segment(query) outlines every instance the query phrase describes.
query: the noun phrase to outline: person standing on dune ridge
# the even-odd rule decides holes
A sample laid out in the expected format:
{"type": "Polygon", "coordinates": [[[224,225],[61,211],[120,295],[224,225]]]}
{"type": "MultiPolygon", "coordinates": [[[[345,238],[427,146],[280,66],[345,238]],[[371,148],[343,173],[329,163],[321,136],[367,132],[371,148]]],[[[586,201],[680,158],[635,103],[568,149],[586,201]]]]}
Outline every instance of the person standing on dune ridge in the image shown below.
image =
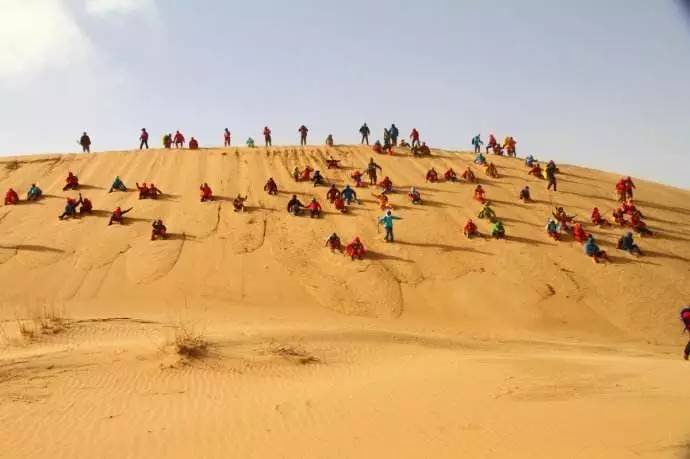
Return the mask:
{"type": "Polygon", "coordinates": [[[141,128],[140,141],[140,145],[139,149],[142,150],[145,145],[147,150],[148,149],[149,149],[148,141],[149,135],[145,128],[141,128]]]}
{"type": "Polygon", "coordinates": [[[361,144],[367,143],[365,144],[369,145],[369,140],[370,130],[366,122],[360,127],[359,131],[362,137],[361,144]]]}
{"type": "Polygon", "coordinates": [[[90,150],[91,140],[87,133],[88,132],[83,132],[82,136],[80,138],[79,142],[78,142],[82,147],[83,152],[88,153],[90,153],[90,150]]]}
{"type": "Polygon", "coordinates": [[[224,133],[224,147],[229,147],[231,144],[231,134],[228,128],[225,128],[224,133]]]}
{"type": "Polygon", "coordinates": [[[265,125],[263,132],[263,133],[265,140],[265,147],[269,147],[272,146],[271,130],[266,126],[265,125]]]}
{"type": "Polygon", "coordinates": [[[305,125],[301,125],[298,131],[300,134],[300,145],[306,146],[307,142],[307,137],[308,129],[305,125]]]}

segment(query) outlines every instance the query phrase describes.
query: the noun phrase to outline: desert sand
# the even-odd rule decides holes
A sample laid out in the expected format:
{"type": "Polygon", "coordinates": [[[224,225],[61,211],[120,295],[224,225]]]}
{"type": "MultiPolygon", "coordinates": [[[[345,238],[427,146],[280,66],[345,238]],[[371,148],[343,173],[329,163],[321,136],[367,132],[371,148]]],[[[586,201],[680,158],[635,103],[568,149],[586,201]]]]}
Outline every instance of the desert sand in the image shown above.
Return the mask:
{"type": "MultiPolygon", "coordinates": [[[[395,244],[386,244],[374,221],[381,214],[369,189],[357,189],[363,202],[341,216],[325,200],[326,189],[292,181],[291,169],[309,164],[342,188],[354,168],[363,168],[373,153],[364,146],[207,149],[28,156],[0,160],[0,191],[12,186],[23,197],[31,183],[37,183],[47,196],[38,202],[0,208],[0,457],[206,457],[629,458],[690,458],[690,363],[680,357],[688,336],[683,334],[677,312],[690,297],[690,191],[636,179],[636,200],[655,236],[638,240],[646,255],[638,259],[614,249],[623,229],[586,227],[613,258],[610,264],[593,264],[574,240],[551,241],[543,229],[553,205],[560,205],[586,223],[594,205],[609,219],[619,175],[561,164],[558,193],[548,193],[544,182],[529,176],[521,160],[492,157],[502,177],[493,180],[474,167],[510,237],[503,241],[463,238],[461,226],[481,208],[471,199],[474,186],[466,183],[423,183],[427,168],[462,170],[474,157],[467,153],[434,150],[431,158],[375,156],[398,190],[390,199],[398,216],[395,244]],[[80,177],[83,195],[94,201],[95,215],[63,222],[57,219],[64,206],[63,180],[70,170],[80,177]],[[366,260],[354,261],[325,249],[325,238],[334,230],[347,242],[359,235],[370,252],[366,260]],[[293,192],[303,200],[318,195],[327,213],[321,219],[289,216],[284,207],[293,192]],[[138,200],[136,192],[107,193],[116,174],[132,189],[135,182],[153,182],[166,194],[161,200],[138,200]],[[179,356],[173,341],[185,332],[209,343],[197,358],[179,356]],[[172,236],[166,241],[149,241],[152,219],[163,218],[172,236]],[[126,225],[108,227],[108,215],[116,206],[133,207],[126,225]],[[237,193],[248,194],[248,213],[234,213],[230,201],[237,193]],[[411,206],[404,195],[411,184],[419,187],[425,205],[411,206]],[[198,186],[207,181],[219,200],[200,204],[198,186]],[[269,176],[276,178],[281,194],[270,197],[261,189],[269,176]],[[516,197],[527,183],[536,202],[523,205],[516,197]],[[326,171],[328,156],[342,159],[343,169],[326,171]]],[[[489,223],[479,220],[479,229],[486,234],[489,223]]]]}

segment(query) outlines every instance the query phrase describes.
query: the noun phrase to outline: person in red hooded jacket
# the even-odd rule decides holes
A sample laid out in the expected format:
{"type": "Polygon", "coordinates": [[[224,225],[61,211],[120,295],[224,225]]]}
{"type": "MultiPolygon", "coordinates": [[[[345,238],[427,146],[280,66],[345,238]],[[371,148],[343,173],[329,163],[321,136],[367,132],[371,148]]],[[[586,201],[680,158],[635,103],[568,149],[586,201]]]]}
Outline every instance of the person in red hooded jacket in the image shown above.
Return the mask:
{"type": "Polygon", "coordinates": [[[426,181],[429,182],[434,183],[438,182],[438,174],[436,170],[433,167],[427,172],[426,177],[426,181]]]}
{"type": "Polygon", "coordinates": [[[210,186],[205,182],[200,186],[200,201],[203,202],[208,201],[212,201],[213,199],[213,192],[210,186]]]}
{"type": "Polygon", "coordinates": [[[321,212],[322,210],[321,206],[316,199],[317,198],[312,198],[311,202],[306,206],[310,213],[310,217],[313,218],[317,218],[321,216],[321,212]]]}
{"type": "Polygon", "coordinates": [[[66,179],[66,183],[64,187],[63,186],[63,191],[65,191],[69,189],[78,190],[79,188],[79,184],[78,177],[75,175],[70,171],[66,179]]]}
{"type": "Polygon", "coordinates": [[[5,195],[4,204],[7,205],[14,205],[18,203],[19,201],[19,197],[16,191],[11,188],[9,188],[5,195]]]}
{"type": "Polygon", "coordinates": [[[413,147],[415,146],[419,147],[420,145],[420,134],[416,128],[413,128],[410,135],[411,142],[411,146],[413,147]]]}
{"type": "Polygon", "coordinates": [[[366,252],[365,248],[359,237],[356,237],[351,243],[346,246],[346,254],[353,260],[356,258],[362,260],[366,252]]]}
{"type": "Polygon", "coordinates": [[[173,142],[176,148],[183,148],[185,143],[185,139],[181,132],[177,130],[173,138],[173,142]]]}
{"type": "Polygon", "coordinates": [[[466,223],[463,230],[464,235],[468,238],[470,238],[480,236],[480,234],[478,231],[477,225],[471,220],[473,219],[469,219],[466,223]]]}
{"type": "Polygon", "coordinates": [[[148,142],[149,136],[149,135],[146,129],[142,127],[140,137],[140,145],[139,149],[142,150],[145,145],[148,150],[149,148],[148,142]]]}
{"type": "Polygon", "coordinates": [[[124,210],[122,210],[119,206],[115,208],[115,209],[111,215],[109,222],[109,226],[113,224],[114,223],[122,224],[123,222],[123,216],[133,209],[131,208],[124,210]]]}
{"type": "Polygon", "coordinates": [[[265,183],[264,190],[270,195],[274,195],[278,194],[278,187],[276,183],[272,177],[265,183]]]}
{"type": "Polygon", "coordinates": [[[268,147],[272,146],[271,130],[266,126],[265,125],[263,132],[263,133],[265,140],[265,146],[268,147]]]}
{"type": "Polygon", "coordinates": [[[332,184],[328,191],[326,195],[327,200],[331,203],[334,203],[336,199],[340,197],[341,193],[339,189],[337,189],[335,184],[332,184]]]}
{"type": "Polygon", "coordinates": [[[192,136],[189,142],[189,149],[192,150],[197,150],[199,147],[198,141],[193,137],[192,136]]]}
{"type": "Polygon", "coordinates": [[[630,176],[629,176],[622,180],[624,187],[625,198],[628,199],[633,199],[633,191],[636,187],[630,176]]]}

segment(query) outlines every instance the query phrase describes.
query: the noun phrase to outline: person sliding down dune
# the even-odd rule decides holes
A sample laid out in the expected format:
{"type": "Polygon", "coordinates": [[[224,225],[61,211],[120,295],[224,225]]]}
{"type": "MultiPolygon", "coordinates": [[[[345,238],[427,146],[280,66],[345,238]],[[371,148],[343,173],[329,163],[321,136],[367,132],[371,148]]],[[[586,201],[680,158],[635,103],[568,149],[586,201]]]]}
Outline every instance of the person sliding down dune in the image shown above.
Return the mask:
{"type": "Polygon", "coordinates": [[[111,189],[107,192],[111,193],[115,191],[127,192],[128,191],[124,183],[120,178],[121,177],[117,176],[116,177],[111,185],[111,189]]]}
{"type": "Polygon", "coordinates": [[[519,199],[526,203],[531,201],[531,196],[529,186],[525,186],[520,192],[519,197],[519,199]]]}
{"type": "Polygon", "coordinates": [[[30,201],[34,201],[38,200],[43,196],[43,192],[42,191],[36,184],[32,184],[27,193],[27,200],[30,201]]]}
{"type": "Polygon", "coordinates": [[[321,174],[319,170],[314,171],[314,176],[313,176],[311,181],[312,181],[314,187],[321,186],[325,186],[326,184],[324,177],[321,174]]]}
{"type": "Polygon", "coordinates": [[[575,223],[575,224],[572,230],[572,234],[575,241],[581,244],[582,244],[587,241],[588,235],[584,230],[581,223],[575,223]]]}
{"type": "Polygon", "coordinates": [[[319,218],[321,215],[322,209],[320,203],[315,199],[317,198],[313,198],[310,202],[306,207],[309,211],[310,217],[313,218],[319,218]]]}
{"type": "Polygon", "coordinates": [[[167,229],[162,220],[158,219],[152,223],[151,242],[157,239],[167,239],[167,229]]]}
{"type": "Polygon", "coordinates": [[[63,212],[58,218],[61,220],[72,218],[77,218],[77,207],[83,202],[81,194],[79,196],[79,200],[72,198],[67,198],[66,204],[63,212]]]}
{"type": "Polygon", "coordinates": [[[19,197],[17,193],[13,188],[9,188],[5,195],[4,202],[5,205],[16,205],[19,201],[19,197]]]}
{"type": "Polygon", "coordinates": [[[363,181],[363,173],[360,171],[354,171],[351,173],[351,177],[355,183],[355,186],[360,188],[365,186],[365,184],[363,181]]]}
{"type": "Polygon", "coordinates": [[[438,174],[436,170],[433,167],[427,172],[426,177],[426,181],[429,182],[434,183],[438,182],[438,174]]]}
{"type": "Polygon", "coordinates": [[[474,200],[479,202],[483,204],[486,202],[486,197],[485,192],[481,185],[477,185],[477,186],[474,191],[473,198],[474,200]]]}
{"type": "Polygon", "coordinates": [[[373,196],[378,200],[380,209],[383,210],[390,209],[391,205],[389,204],[389,200],[386,194],[382,193],[377,195],[372,193],[373,196]]]}
{"type": "Polygon", "coordinates": [[[530,169],[528,172],[528,175],[531,175],[535,177],[543,180],[545,178],[540,164],[538,163],[534,163],[534,164],[530,169]]]}
{"type": "Polygon", "coordinates": [[[382,190],[383,193],[392,193],[393,189],[393,184],[391,180],[387,175],[378,185],[382,190]]]}
{"type": "Polygon", "coordinates": [[[343,190],[342,189],[341,196],[349,206],[353,201],[358,201],[356,191],[348,185],[347,184],[343,190]]]}
{"type": "Polygon", "coordinates": [[[411,187],[409,192],[408,193],[408,198],[410,199],[411,203],[416,205],[420,205],[422,204],[422,200],[421,195],[418,190],[414,187],[411,187]]]}
{"type": "Polygon", "coordinates": [[[552,213],[553,217],[558,221],[563,231],[570,232],[570,225],[573,221],[576,216],[575,215],[571,216],[567,215],[566,211],[562,207],[558,207],[555,212],[552,213]]]}
{"type": "Polygon", "coordinates": [[[347,211],[347,207],[345,201],[342,196],[338,196],[333,202],[335,209],[342,213],[346,213],[347,211]]]}
{"type": "Polygon", "coordinates": [[[475,156],[474,163],[481,166],[486,165],[486,160],[485,156],[481,153],[479,153],[475,156]]]}
{"type": "Polygon", "coordinates": [[[506,235],[504,226],[502,222],[500,221],[496,221],[493,225],[491,229],[491,237],[495,239],[505,239],[506,235]]]}
{"type": "Polygon", "coordinates": [[[637,256],[641,256],[642,252],[638,245],[634,241],[633,232],[629,232],[618,240],[617,247],[619,250],[623,250],[627,251],[631,254],[637,256]]]}
{"type": "Polygon", "coordinates": [[[646,223],[642,219],[642,214],[636,209],[631,218],[630,225],[634,231],[642,236],[651,236],[653,235],[652,231],[648,228],[646,223]]]}
{"type": "Polygon", "coordinates": [[[359,237],[356,237],[353,241],[346,246],[346,254],[353,260],[357,259],[362,260],[366,252],[365,248],[359,237]]]}
{"type": "Polygon", "coordinates": [[[68,175],[66,179],[66,183],[64,187],[63,186],[63,191],[70,189],[74,190],[78,190],[79,188],[79,182],[78,177],[71,172],[68,172],[68,175]]]}
{"type": "Polygon", "coordinates": [[[292,197],[288,203],[287,206],[287,212],[293,215],[296,216],[300,215],[301,211],[301,209],[305,207],[299,200],[296,195],[292,195],[292,197]]]}
{"type": "Polygon", "coordinates": [[[339,169],[340,167],[340,161],[339,159],[335,159],[331,157],[330,157],[326,160],[327,164],[327,169],[339,169]]]}
{"type": "Polygon", "coordinates": [[[340,252],[343,250],[341,241],[339,237],[336,233],[332,233],[327,239],[325,245],[333,252],[337,251],[340,252]]]}
{"type": "Polygon", "coordinates": [[[314,170],[309,166],[305,166],[305,168],[301,171],[296,167],[294,168],[293,173],[293,177],[297,181],[311,181],[311,175],[314,170]]]}
{"type": "Polygon", "coordinates": [[[548,235],[555,240],[558,241],[561,239],[560,229],[560,225],[557,223],[555,219],[551,218],[548,222],[546,226],[546,230],[548,235]]]}
{"type": "Polygon", "coordinates": [[[602,227],[600,226],[609,226],[610,224],[607,220],[602,217],[598,208],[594,207],[591,214],[591,222],[595,225],[602,227]]]}
{"type": "Polygon", "coordinates": [[[328,191],[326,195],[327,200],[332,204],[337,198],[341,197],[341,192],[336,188],[335,184],[332,184],[328,191]]]}
{"type": "Polygon", "coordinates": [[[213,196],[213,192],[209,185],[205,182],[200,186],[200,201],[203,202],[208,201],[212,201],[214,197],[213,196]]]}
{"type": "Polygon", "coordinates": [[[485,203],[483,207],[478,214],[478,218],[483,219],[487,219],[492,222],[496,221],[496,216],[495,211],[491,208],[489,202],[485,203]]]}
{"type": "Polygon", "coordinates": [[[494,178],[498,178],[499,174],[497,169],[495,165],[491,162],[486,166],[485,172],[487,176],[494,178]]]}
{"type": "Polygon", "coordinates": [[[453,182],[457,182],[458,178],[456,172],[452,169],[454,168],[449,168],[444,174],[444,178],[446,181],[453,182]]]}
{"type": "Polygon", "coordinates": [[[587,240],[584,245],[584,251],[587,256],[591,257],[594,262],[597,263],[602,260],[608,261],[608,257],[605,251],[601,250],[595,241],[593,236],[590,234],[587,240]]]}
{"type": "Polygon", "coordinates": [[[473,219],[469,219],[466,223],[463,229],[463,233],[468,239],[473,237],[477,237],[481,235],[478,231],[477,225],[471,220],[473,219]]]}
{"type": "Polygon", "coordinates": [[[238,193],[236,197],[233,200],[233,208],[234,212],[243,212],[247,209],[246,208],[244,204],[248,197],[247,195],[243,197],[238,193]]]}
{"type": "Polygon", "coordinates": [[[265,183],[264,190],[265,191],[270,195],[277,195],[278,193],[278,187],[276,183],[272,177],[265,183]]]}
{"type": "Polygon", "coordinates": [[[79,213],[80,215],[87,214],[91,214],[93,210],[93,205],[90,199],[88,198],[81,198],[81,194],[80,196],[81,202],[81,206],[79,209],[79,213]]]}
{"type": "Polygon", "coordinates": [[[463,171],[462,177],[466,182],[471,183],[475,183],[476,181],[476,177],[470,166],[467,166],[467,167],[464,172],[463,171]]]}
{"type": "Polygon", "coordinates": [[[124,216],[125,215],[133,209],[131,208],[124,210],[123,210],[118,206],[112,213],[108,224],[109,226],[115,223],[120,224],[124,223],[123,222],[124,216]]]}

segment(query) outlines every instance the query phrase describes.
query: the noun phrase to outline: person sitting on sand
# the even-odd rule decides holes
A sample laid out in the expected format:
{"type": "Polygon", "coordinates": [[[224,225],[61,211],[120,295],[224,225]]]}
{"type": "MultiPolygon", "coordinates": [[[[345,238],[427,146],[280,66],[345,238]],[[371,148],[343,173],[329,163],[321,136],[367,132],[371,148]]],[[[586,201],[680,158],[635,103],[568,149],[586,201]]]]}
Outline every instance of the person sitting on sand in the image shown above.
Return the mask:
{"type": "Polygon", "coordinates": [[[80,193],[79,197],[79,201],[73,198],[67,198],[65,206],[64,211],[58,218],[61,220],[72,218],[77,218],[77,208],[82,202],[82,197],[80,193]]]}
{"type": "Polygon", "coordinates": [[[340,161],[341,160],[330,157],[326,160],[327,165],[327,169],[339,169],[340,167],[340,161]]]}
{"type": "Polygon", "coordinates": [[[343,250],[341,241],[338,235],[334,232],[327,238],[326,243],[325,245],[333,252],[337,251],[340,252],[343,250]]]}
{"type": "Polygon", "coordinates": [[[380,209],[385,210],[391,208],[388,197],[385,193],[380,193],[382,194],[373,194],[374,197],[378,200],[380,209]]]}
{"type": "Polygon", "coordinates": [[[27,193],[27,200],[30,201],[35,201],[40,199],[43,195],[42,191],[36,184],[32,184],[27,193]]]}
{"type": "Polygon", "coordinates": [[[366,249],[358,236],[353,241],[346,246],[346,254],[353,260],[357,259],[362,260],[366,253],[366,249]]]}
{"type": "Polygon", "coordinates": [[[538,163],[534,163],[534,164],[530,169],[528,172],[528,175],[531,175],[535,177],[543,180],[545,178],[540,164],[538,163]]]}
{"type": "Polygon", "coordinates": [[[497,169],[495,165],[491,162],[486,166],[486,167],[485,171],[486,175],[491,177],[494,178],[498,178],[499,174],[497,169]]]}
{"type": "Polygon", "coordinates": [[[116,177],[111,185],[111,189],[107,192],[111,193],[115,191],[127,192],[128,191],[124,183],[119,176],[116,176],[116,177]]]}
{"type": "Polygon", "coordinates": [[[234,198],[232,203],[234,212],[243,212],[247,209],[246,208],[244,204],[248,197],[247,195],[243,197],[238,193],[236,197],[234,198]]]}
{"type": "Polygon", "coordinates": [[[494,146],[493,151],[495,155],[503,156],[504,153],[503,148],[500,143],[498,143],[494,146]]]}
{"type": "Polygon", "coordinates": [[[133,209],[131,208],[124,210],[122,210],[119,206],[115,208],[115,209],[111,215],[108,225],[112,225],[113,223],[122,224],[123,222],[124,215],[131,211],[133,209]]]}
{"type": "Polygon", "coordinates": [[[532,168],[533,166],[537,161],[534,157],[534,156],[530,154],[530,155],[527,156],[524,161],[525,166],[532,168]]]}
{"type": "Polygon", "coordinates": [[[196,150],[199,148],[199,144],[197,140],[193,137],[191,137],[188,146],[190,150],[196,150]]]}
{"type": "Polygon", "coordinates": [[[363,173],[360,171],[356,170],[352,172],[351,177],[354,181],[356,187],[361,187],[365,186],[364,182],[363,181],[363,173]]]}
{"type": "Polygon", "coordinates": [[[405,148],[409,148],[410,146],[410,145],[405,139],[401,139],[399,145],[400,147],[405,148]]]}
{"type": "Polygon", "coordinates": [[[162,220],[158,219],[154,220],[152,224],[151,241],[153,241],[160,238],[165,240],[167,237],[167,229],[162,220]]]}
{"type": "MultiPolygon", "coordinates": [[[[314,170],[309,166],[308,165],[301,171],[299,171],[299,175],[297,181],[307,181],[307,182],[312,180],[311,175],[314,170]]],[[[297,168],[294,169],[298,170],[297,168]]],[[[294,175],[294,170],[293,173],[294,175]]]]}
{"type": "Polygon", "coordinates": [[[575,223],[573,227],[572,232],[573,237],[576,242],[583,243],[587,240],[588,236],[588,235],[584,230],[581,223],[575,223]]]}
{"type": "Polygon", "coordinates": [[[634,241],[634,237],[632,232],[628,232],[627,234],[623,236],[618,240],[617,247],[619,250],[623,250],[627,251],[633,255],[641,257],[642,253],[639,247],[634,241]]]}
{"type": "Polygon", "coordinates": [[[387,175],[378,185],[382,190],[383,193],[392,193],[393,189],[393,184],[391,180],[387,175]]]}
{"type": "Polygon", "coordinates": [[[484,155],[480,152],[475,156],[474,163],[478,165],[482,166],[486,165],[486,159],[484,155]]]}
{"type": "Polygon", "coordinates": [[[5,195],[4,202],[5,205],[16,205],[19,201],[19,197],[17,193],[13,188],[9,188],[5,195]]]}
{"type": "Polygon", "coordinates": [[[570,224],[575,219],[575,215],[571,216],[567,215],[567,214],[563,207],[558,207],[552,214],[554,218],[558,221],[561,226],[562,230],[567,231],[565,232],[570,232],[570,224]]]}
{"type": "Polygon", "coordinates": [[[453,182],[457,182],[458,178],[456,173],[451,166],[444,174],[444,178],[446,181],[453,182]]]}
{"type": "Polygon", "coordinates": [[[316,170],[313,177],[311,181],[312,181],[314,187],[321,186],[325,186],[326,184],[324,177],[322,175],[319,170],[316,170]]]}
{"type": "Polygon", "coordinates": [[[309,211],[309,213],[311,218],[318,218],[321,216],[322,208],[320,204],[314,196],[306,207],[309,211]]]}
{"type": "Polygon", "coordinates": [[[357,195],[354,189],[353,189],[348,185],[347,184],[343,190],[342,189],[341,195],[348,205],[350,205],[353,201],[357,201],[357,195]]]}
{"type": "Polygon", "coordinates": [[[431,151],[426,142],[422,142],[420,146],[419,147],[419,155],[423,155],[426,156],[431,155],[431,151]]]}
{"type": "Polygon", "coordinates": [[[438,174],[436,170],[433,167],[427,172],[426,177],[426,181],[429,182],[434,183],[438,182],[438,174]]]}
{"type": "Polygon", "coordinates": [[[333,135],[331,134],[329,134],[326,139],[325,142],[326,146],[333,147],[334,143],[333,135]]]}
{"type": "Polygon", "coordinates": [[[79,188],[79,184],[78,177],[71,172],[68,172],[68,175],[66,179],[66,183],[64,187],[63,186],[63,191],[70,189],[74,190],[78,190],[79,188]]]}
{"type": "Polygon", "coordinates": [[[177,130],[173,138],[173,142],[176,148],[183,148],[185,143],[185,139],[183,135],[181,134],[179,130],[177,130]]]}
{"type": "Polygon", "coordinates": [[[341,191],[337,189],[335,184],[332,184],[326,194],[326,199],[332,204],[337,198],[341,197],[341,191]]]}
{"type": "Polygon", "coordinates": [[[647,224],[642,220],[642,213],[636,210],[631,217],[630,225],[634,231],[642,236],[651,236],[653,235],[652,231],[648,228],[647,224]]]}
{"type": "Polygon", "coordinates": [[[462,177],[466,182],[471,183],[475,183],[476,181],[476,177],[470,166],[467,166],[465,170],[462,175],[462,177]]]}
{"type": "Polygon", "coordinates": [[[211,188],[208,184],[209,183],[204,182],[200,187],[200,202],[211,201],[213,200],[213,192],[211,188]]]}
{"type": "Polygon", "coordinates": [[[270,195],[277,195],[278,193],[278,188],[276,183],[272,177],[265,183],[264,190],[265,191],[270,195]]]}
{"type": "Polygon", "coordinates": [[[246,144],[248,148],[255,148],[255,141],[252,137],[248,137],[246,141],[246,144]]]}
{"type": "Polygon", "coordinates": [[[619,225],[620,226],[624,226],[628,223],[626,219],[625,220],[625,215],[623,211],[619,209],[614,209],[612,213],[615,223],[619,225]]]}
{"type": "Polygon", "coordinates": [[[490,234],[492,238],[497,239],[505,239],[506,235],[504,226],[502,222],[500,221],[496,221],[493,225],[491,229],[491,233],[490,234]]]}
{"type": "Polygon", "coordinates": [[[486,198],[484,189],[482,188],[481,184],[478,184],[474,190],[473,199],[483,204],[486,202],[486,198]]]}
{"type": "Polygon", "coordinates": [[[93,210],[93,205],[89,198],[81,198],[81,195],[80,198],[81,202],[81,206],[79,209],[79,214],[91,214],[93,210]]]}
{"type": "Polygon", "coordinates": [[[342,213],[346,213],[347,211],[347,207],[345,201],[342,196],[338,196],[333,202],[333,204],[336,210],[342,213]]]}
{"type": "Polygon", "coordinates": [[[587,240],[584,245],[584,251],[586,255],[592,258],[595,263],[599,263],[599,261],[604,260],[608,261],[608,257],[605,251],[601,250],[595,241],[593,236],[590,234],[587,240]]]}
{"type": "Polygon", "coordinates": [[[561,237],[560,230],[560,226],[556,221],[555,219],[551,218],[550,218],[546,226],[546,230],[548,235],[552,238],[557,241],[559,241],[561,237]]]}
{"type": "Polygon", "coordinates": [[[378,140],[373,144],[372,149],[374,152],[379,154],[383,153],[383,147],[380,141],[378,140]]]}
{"type": "Polygon", "coordinates": [[[628,215],[632,215],[636,212],[639,212],[635,205],[633,200],[631,199],[627,199],[621,204],[620,208],[621,212],[628,215]]]}
{"type": "Polygon", "coordinates": [[[305,207],[304,206],[299,200],[296,195],[293,194],[291,199],[290,200],[287,205],[287,211],[291,214],[295,216],[297,216],[301,213],[301,209],[305,207]]]}
{"type": "Polygon", "coordinates": [[[490,207],[490,203],[486,202],[480,211],[477,216],[481,219],[487,219],[492,222],[496,219],[496,215],[494,210],[490,207]]]}
{"type": "Polygon", "coordinates": [[[408,193],[408,197],[410,200],[412,204],[418,205],[422,204],[421,194],[420,193],[415,187],[411,187],[408,193]]]}
{"type": "Polygon", "coordinates": [[[138,199],[142,200],[148,198],[148,196],[149,190],[147,185],[144,181],[140,186],[138,182],[135,183],[136,187],[139,191],[139,195],[138,199]]]}
{"type": "Polygon", "coordinates": [[[478,231],[477,225],[471,220],[473,219],[469,219],[464,226],[463,230],[463,234],[469,239],[473,237],[477,237],[481,235],[478,231]]]}
{"type": "Polygon", "coordinates": [[[529,186],[525,186],[520,192],[519,197],[519,199],[526,203],[531,201],[531,196],[529,186]]]}
{"type": "Polygon", "coordinates": [[[591,218],[592,225],[593,224],[599,226],[609,226],[610,224],[607,220],[602,217],[598,208],[594,207],[592,211],[591,218]]]}

